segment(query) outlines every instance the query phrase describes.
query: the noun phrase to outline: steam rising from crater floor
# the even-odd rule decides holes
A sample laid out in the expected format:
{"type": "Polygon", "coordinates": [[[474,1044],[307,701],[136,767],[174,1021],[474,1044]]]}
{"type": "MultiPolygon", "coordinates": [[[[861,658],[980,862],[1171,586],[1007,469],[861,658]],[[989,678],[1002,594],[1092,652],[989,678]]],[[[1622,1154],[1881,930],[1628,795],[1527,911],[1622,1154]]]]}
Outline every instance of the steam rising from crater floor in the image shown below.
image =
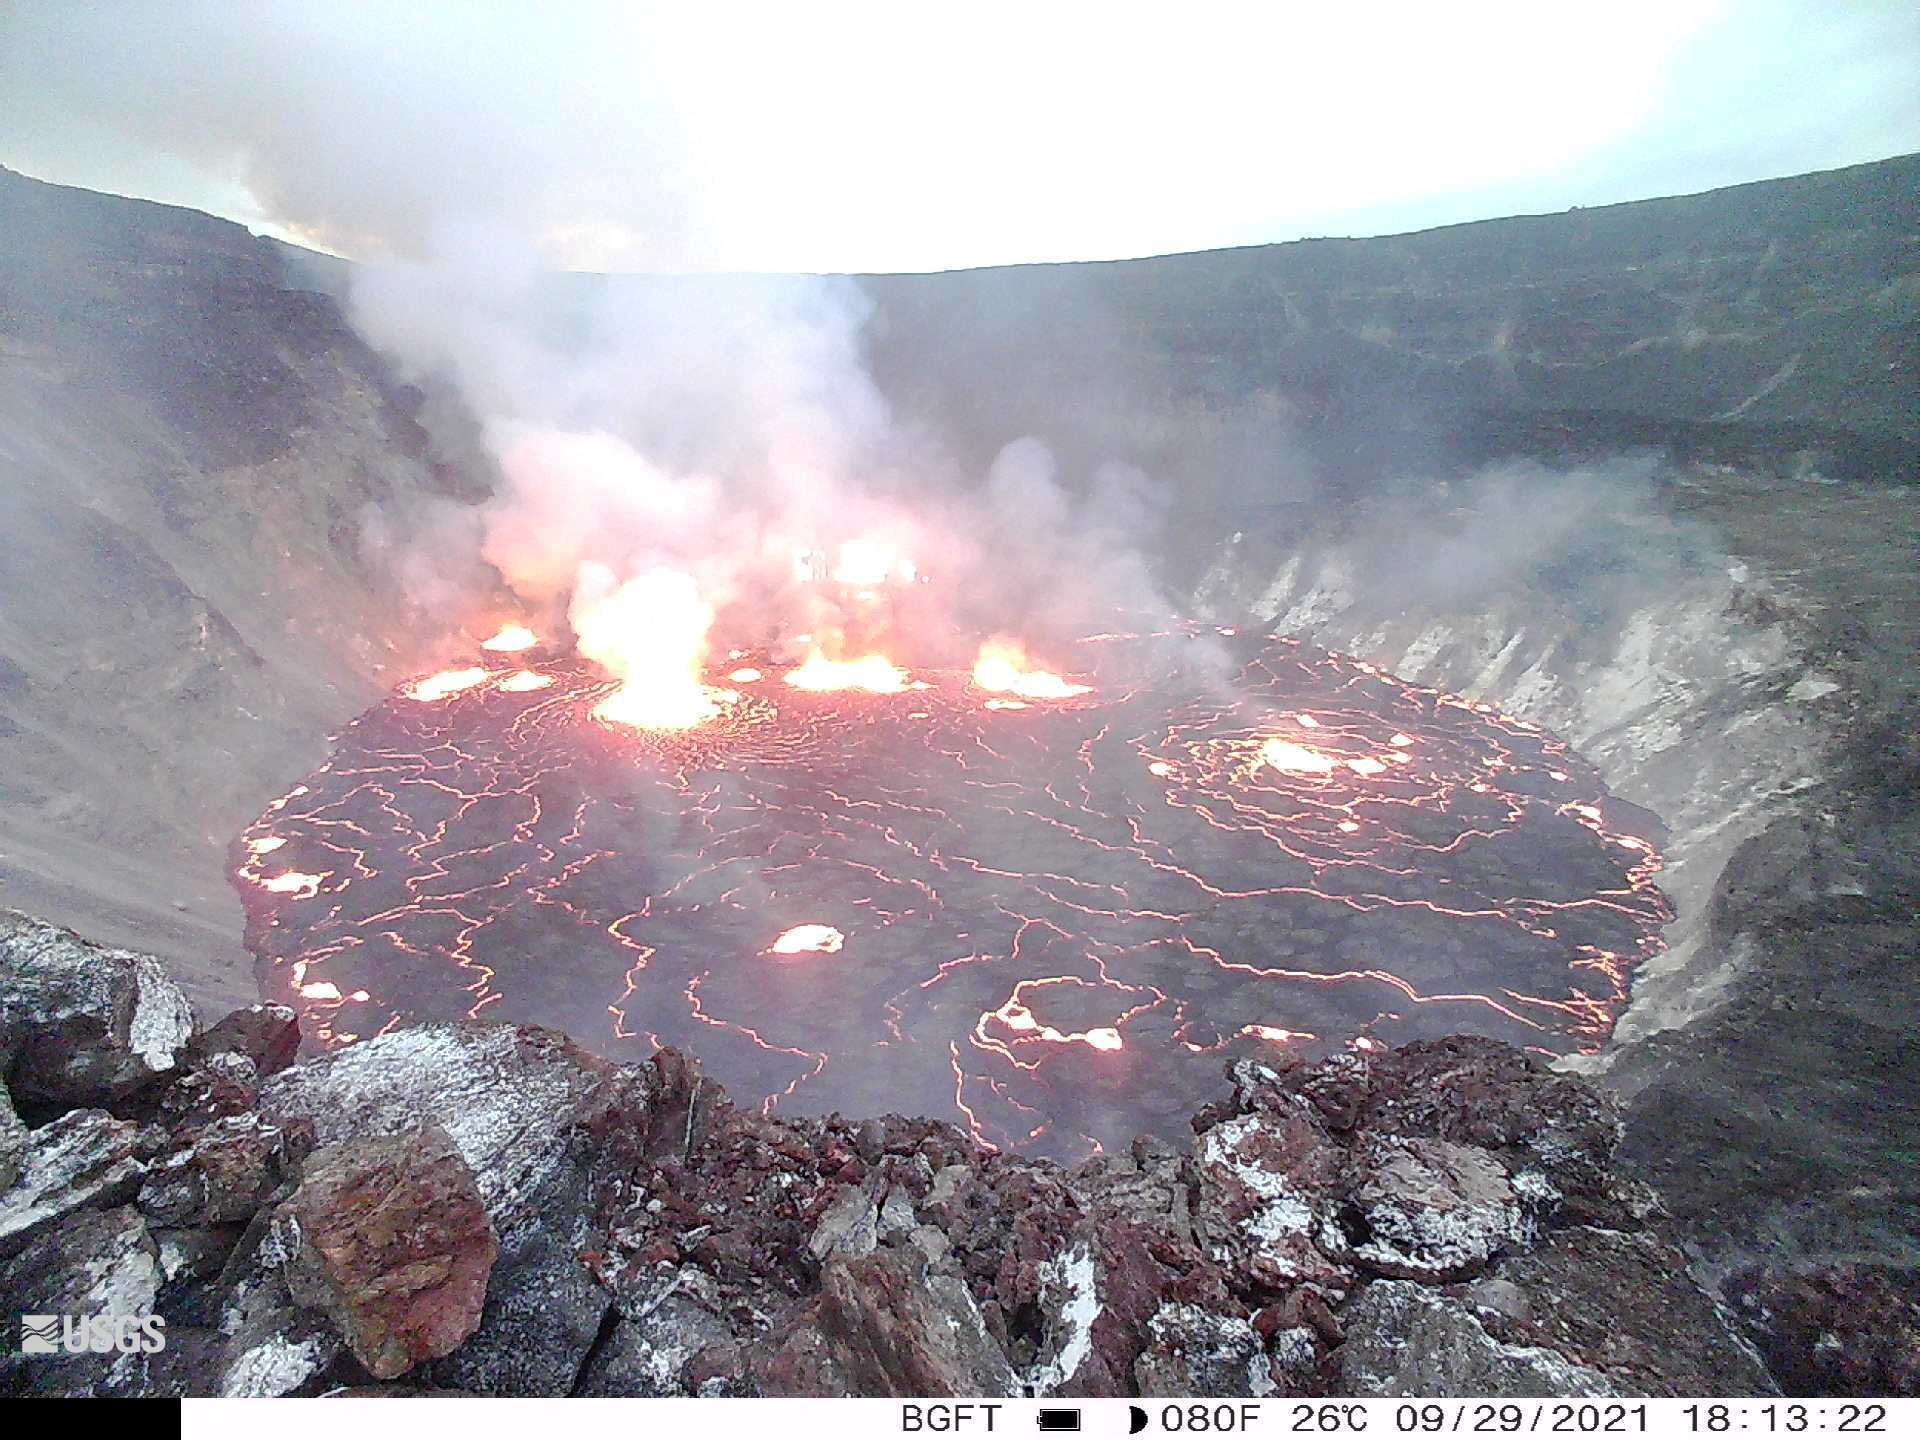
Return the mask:
{"type": "Polygon", "coordinates": [[[949,1114],[989,1144],[1073,1158],[1147,1130],[1175,1131],[1218,1090],[1222,1057],[1367,1047],[1464,1029],[1559,1053],[1599,1045],[1668,917],[1648,815],[1609,798],[1593,768],[1544,731],[1298,642],[1183,627],[1085,638],[1027,693],[954,671],[912,671],[887,693],[785,684],[780,656],[746,651],[702,679],[713,713],[684,728],[636,728],[605,711],[620,682],[581,657],[497,649],[399,692],[349,726],[326,765],[273,804],[237,844],[237,873],[265,993],[298,1004],[320,1044],[345,1044],[409,1019],[466,1015],[556,1025],[603,1054],[638,1060],[659,1043],[689,1048],[741,1099],[812,1112],[949,1114]]]}

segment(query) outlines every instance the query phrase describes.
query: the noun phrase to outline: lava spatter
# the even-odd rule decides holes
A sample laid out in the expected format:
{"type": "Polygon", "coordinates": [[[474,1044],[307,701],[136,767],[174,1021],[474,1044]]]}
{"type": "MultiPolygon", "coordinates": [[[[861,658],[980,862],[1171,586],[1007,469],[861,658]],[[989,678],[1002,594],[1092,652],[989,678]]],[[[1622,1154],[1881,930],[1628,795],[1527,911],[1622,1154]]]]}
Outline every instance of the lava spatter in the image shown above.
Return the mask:
{"type": "Polygon", "coordinates": [[[607,714],[621,681],[591,661],[511,651],[410,684],[348,727],[325,765],[272,804],[236,845],[236,872],[266,993],[298,1007],[318,1044],[340,1044],[416,1018],[468,1015],[552,1024],[609,1055],[638,1059],[659,1043],[688,1047],[737,1094],[774,1107],[952,1114],[985,1144],[1075,1158],[1147,1130],[1176,1131],[1217,1090],[1222,1057],[1361,1048],[1464,1029],[1557,1053],[1598,1046],[1668,917],[1651,818],[1608,797],[1593,768],[1553,736],[1477,703],[1400,681],[1364,663],[1291,641],[1198,631],[1090,637],[1046,669],[1004,650],[987,674],[869,665],[849,688],[755,682],[794,674],[770,655],[736,652],[699,684],[709,712],[693,725],[635,728],[607,714]],[[1199,638],[1228,650],[1225,666],[1186,668],[1199,638]]]}

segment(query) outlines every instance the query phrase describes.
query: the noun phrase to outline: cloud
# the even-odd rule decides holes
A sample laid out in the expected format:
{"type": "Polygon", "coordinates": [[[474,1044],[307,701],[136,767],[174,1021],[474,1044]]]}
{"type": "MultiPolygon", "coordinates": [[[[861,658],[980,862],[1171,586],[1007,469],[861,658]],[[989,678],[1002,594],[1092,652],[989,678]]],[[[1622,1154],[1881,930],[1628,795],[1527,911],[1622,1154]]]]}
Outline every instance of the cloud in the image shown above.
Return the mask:
{"type": "Polygon", "coordinates": [[[1910,5],[1646,0],[1596,12],[1530,4],[1372,9],[1213,4],[1172,12],[1087,5],[934,7],[475,3],[456,0],[317,6],[292,1],[80,4],[18,0],[0,11],[0,158],[46,177],[205,205],[351,255],[423,257],[449,218],[515,231],[547,262],[592,269],[911,269],[1133,254],[1381,230],[1701,188],[1920,148],[1920,25],[1910,5]]]}

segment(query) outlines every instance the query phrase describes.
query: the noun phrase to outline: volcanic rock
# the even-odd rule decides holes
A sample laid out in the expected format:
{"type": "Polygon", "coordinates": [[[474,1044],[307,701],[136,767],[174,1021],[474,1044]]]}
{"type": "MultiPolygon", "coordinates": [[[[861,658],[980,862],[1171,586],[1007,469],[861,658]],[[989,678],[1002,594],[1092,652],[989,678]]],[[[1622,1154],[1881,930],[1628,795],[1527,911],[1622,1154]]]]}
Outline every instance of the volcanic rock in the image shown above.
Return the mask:
{"type": "Polygon", "coordinates": [[[1497,1252],[1526,1235],[1527,1220],[1504,1168],[1484,1150],[1437,1140],[1392,1136],[1368,1142],[1356,1159],[1361,1178],[1353,1191],[1352,1203],[1366,1238],[1354,1248],[1354,1257],[1368,1269],[1383,1275],[1430,1280],[1456,1277],[1484,1266],[1497,1252]]]}
{"type": "Polygon", "coordinates": [[[1920,1394],[1920,1270],[1886,1264],[1847,1263],[1796,1271],[1749,1270],[1735,1277],[1728,1289],[1783,1393],[1792,1396],[1908,1396],[1920,1394]]]}
{"type": "Polygon", "coordinates": [[[12,1254],[38,1233],[85,1208],[120,1204],[132,1199],[140,1187],[146,1168],[136,1156],[140,1127],[99,1110],[73,1110],[32,1132],[17,1177],[0,1196],[0,1255],[12,1254]]]}
{"type": "Polygon", "coordinates": [[[495,1226],[503,1234],[533,1213],[543,1184],[568,1160],[570,1130],[585,1120],[616,1067],[590,1056],[563,1037],[544,1030],[458,1022],[405,1029],[341,1049],[273,1075],[264,1082],[259,1108],[264,1118],[280,1126],[306,1121],[319,1143],[394,1135],[432,1124],[445,1131],[469,1167],[495,1226]]]}
{"type": "Polygon", "coordinates": [[[835,1258],[854,1259],[872,1253],[878,1242],[879,1212],[872,1199],[859,1188],[850,1186],[843,1190],[826,1209],[808,1243],[809,1251],[822,1262],[835,1258]]]}
{"type": "Polygon", "coordinates": [[[10,1094],[0,1084],[0,1192],[4,1192],[17,1179],[24,1164],[30,1145],[29,1130],[14,1109],[10,1094]]]}
{"type": "Polygon", "coordinates": [[[788,1323],[785,1342],[755,1358],[754,1373],[763,1392],[772,1395],[938,1395],[1011,1396],[1019,1393],[1012,1369],[985,1327],[978,1308],[964,1283],[951,1273],[928,1268],[901,1252],[886,1249],[857,1259],[831,1261],[823,1272],[819,1300],[788,1323]]]}
{"type": "Polygon", "coordinates": [[[164,1225],[217,1225],[248,1220],[287,1178],[292,1164],[307,1147],[303,1138],[250,1113],[222,1117],[191,1133],[191,1143],[152,1164],[140,1192],[139,1207],[153,1222],[164,1225]]]}
{"type": "MultiPolygon", "coordinates": [[[[0,1294],[10,1319],[26,1314],[82,1318],[103,1316],[145,1318],[153,1315],[161,1276],[156,1246],[139,1214],[125,1206],[69,1216],[60,1226],[44,1229],[0,1268],[0,1294]]],[[[11,1346],[0,1363],[0,1388],[7,1392],[83,1396],[100,1391],[117,1363],[130,1357],[120,1352],[28,1357],[11,1346]]]]}
{"type": "MultiPolygon", "coordinates": [[[[1343,1384],[1434,1393],[1693,1393],[1764,1389],[1768,1381],[1662,1235],[1659,1209],[1612,1167],[1613,1111],[1581,1083],[1493,1042],[1452,1040],[1274,1066],[1233,1061],[1230,1096],[1195,1116],[1189,1147],[1149,1138],[1073,1167],[983,1150],[951,1125],[921,1120],[788,1119],[740,1108],[688,1058],[666,1049],[638,1068],[598,1061],[552,1032],[471,1022],[406,1029],[279,1068],[290,1029],[263,1009],[183,1046],[184,1063],[122,1102],[136,1119],[76,1108],[14,1138],[20,1172],[0,1197],[0,1250],[13,1286],[37,1274],[119,1276],[169,1323],[169,1350],[88,1368],[83,1384],[110,1394],[312,1394],[406,1376],[437,1394],[660,1394],[1323,1394],[1343,1384]]],[[[52,1370],[19,1386],[83,1385],[52,1370]]]]}
{"type": "Polygon", "coordinates": [[[1748,1395],[1773,1393],[1774,1386],[1753,1351],[1738,1339],[1718,1306],[1688,1275],[1683,1254],[1651,1235],[1583,1226],[1559,1231],[1539,1247],[1503,1258],[1493,1274],[1524,1292],[1518,1306],[1490,1307],[1481,1313],[1488,1330],[1500,1340],[1526,1346],[1545,1346],[1604,1373],[1621,1393],[1649,1395],[1748,1395]],[[1506,1312],[1514,1307],[1524,1311],[1518,1318],[1506,1312]]]}
{"type": "Polygon", "coordinates": [[[276,1004],[256,1004],[233,1011],[210,1028],[194,1036],[188,1048],[189,1057],[198,1064],[220,1055],[241,1055],[250,1061],[261,1078],[284,1070],[298,1055],[301,1037],[297,1014],[289,1007],[276,1004]]]}
{"type": "Polygon", "coordinates": [[[732,1327],[703,1302],[671,1283],[651,1305],[642,1307],[633,1317],[621,1316],[585,1368],[576,1393],[587,1395],[654,1397],[722,1392],[736,1387],[746,1360],[734,1347],[732,1327]],[[690,1369],[696,1357],[710,1351],[708,1373],[694,1375],[690,1369]]]}
{"type": "Polygon", "coordinates": [[[1348,1245],[1336,1221],[1341,1200],[1344,1152],[1319,1125],[1310,1106],[1298,1097],[1276,1098],[1269,1092],[1255,1097],[1273,1107],[1248,1111],[1210,1126],[1197,1138],[1193,1163],[1196,1176],[1195,1228],[1203,1243],[1268,1289],[1281,1290],[1310,1283],[1333,1295],[1344,1292],[1349,1272],[1342,1262],[1348,1245]]]}
{"type": "Polygon", "coordinates": [[[177,1066],[193,1029],[193,1013],[187,997],[152,956],[94,945],[69,931],[11,911],[0,911],[0,1055],[14,1100],[25,1108],[55,1111],[80,1106],[110,1106],[177,1066]]]}
{"type": "Polygon", "coordinates": [[[310,1156],[297,1191],[282,1206],[279,1218],[298,1242],[286,1276],[296,1301],[325,1313],[339,1329],[359,1361],[378,1379],[394,1379],[424,1360],[448,1354],[477,1329],[498,1242],[472,1174],[443,1130],[429,1128],[398,1136],[337,1142],[310,1156]]]}
{"type": "Polygon", "coordinates": [[[500,1252],[489,1277],[479,1327],[457,1350],[425,1367],[422,1376],[437,1388],[489,1395],[526,1396],[565,1394],[574,1388],[612,1311],[613,1297],[593,1273],[584,1256],[595,1245],[590,1180],[599,1142],[584,1128],[570,1134],[560,1155],[530,1196],[522,1215],[499,1233],[500,1252]]]}
{"type": "MultiPolygon", "coordinates": [[[[343,1363],[346,1349],[336,1325],[321,1315],[300,1307],[290,1291],[290,1271],[301,1241],[291,1226],[282,1224],[278,1207],[258,1211],[234,1247],[216,1282],[220,1344],[205,1360],[205,1368],[191,1381],[192,1393],[244,1398],[319,1393],[343,1363]]],[[[364,1372],[354,1365],[351,1378],[364,1378],[364,1372]]]]}
{"type": "Polygon", "coordinates": [[[1503,1345],[1491,1337],[1466,1305],[1416,1283],[1380,1279],[1368,1285],[1344,1313],[1348,1338],[1339,1353],[1339,1393],[1360,1396],[1479,1397],[1598,1397],[1616,1394],[1605,1376],[1546,1348],[1503,1345]]]}
{"type": "Polygon", "coordinates": [[[1133,1365],[1138,1394],[1142,1396],[1267,1396],[1277,1389],[1264,1340],[1246,1320],[1191,1305],[1169,1304],[1155,1314],[1149,1324],[1151,1341],[1133,1365]]]}

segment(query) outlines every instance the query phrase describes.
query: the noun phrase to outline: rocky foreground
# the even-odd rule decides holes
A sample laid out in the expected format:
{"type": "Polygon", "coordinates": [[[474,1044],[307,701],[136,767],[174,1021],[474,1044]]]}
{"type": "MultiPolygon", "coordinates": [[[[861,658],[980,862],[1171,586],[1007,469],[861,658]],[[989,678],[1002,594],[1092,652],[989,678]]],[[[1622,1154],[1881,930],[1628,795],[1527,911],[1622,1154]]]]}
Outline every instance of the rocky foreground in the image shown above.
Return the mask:
{"type": "MultiPolygon", "coordinates": [[[[667,1050],[642,1067],[608,1064],[548,1030],[474,1023],[426,1025],[304,1059],[291,1011],[256,1005],[203,1030],[157,961],[0,911],[0,1034],[10,1098],[0,1124],[0,1314],[161,1314],[168,1343],[159,1353],[0,1358],[6,1392],[90,1395],[462,1392],[507,1395],[1724,1394],[1776,1388],[1760,1357],[1663,1237],[1658,1201],[1611,1164],[1620,1128],[1606,1100],[1498,1042],[1459,1038],[1281,1068],[1236,1063],[1231,1096],[1195,1116],[1190,1147],[1148,1140],[1072,1169],[982,1151],[953,1126],[919,1119],[787,1120],[741,1110],[687,1058],[667,1050]]],[[[1748,1295],[1775,1372],[1803,1387],[1889,1388],[1915,1331],[1911,1294],[1878,1294],[1882,1354],[1839,1343],[1821,1321],[1858,1277],[1774,1279],[1748,1295]]]]}

